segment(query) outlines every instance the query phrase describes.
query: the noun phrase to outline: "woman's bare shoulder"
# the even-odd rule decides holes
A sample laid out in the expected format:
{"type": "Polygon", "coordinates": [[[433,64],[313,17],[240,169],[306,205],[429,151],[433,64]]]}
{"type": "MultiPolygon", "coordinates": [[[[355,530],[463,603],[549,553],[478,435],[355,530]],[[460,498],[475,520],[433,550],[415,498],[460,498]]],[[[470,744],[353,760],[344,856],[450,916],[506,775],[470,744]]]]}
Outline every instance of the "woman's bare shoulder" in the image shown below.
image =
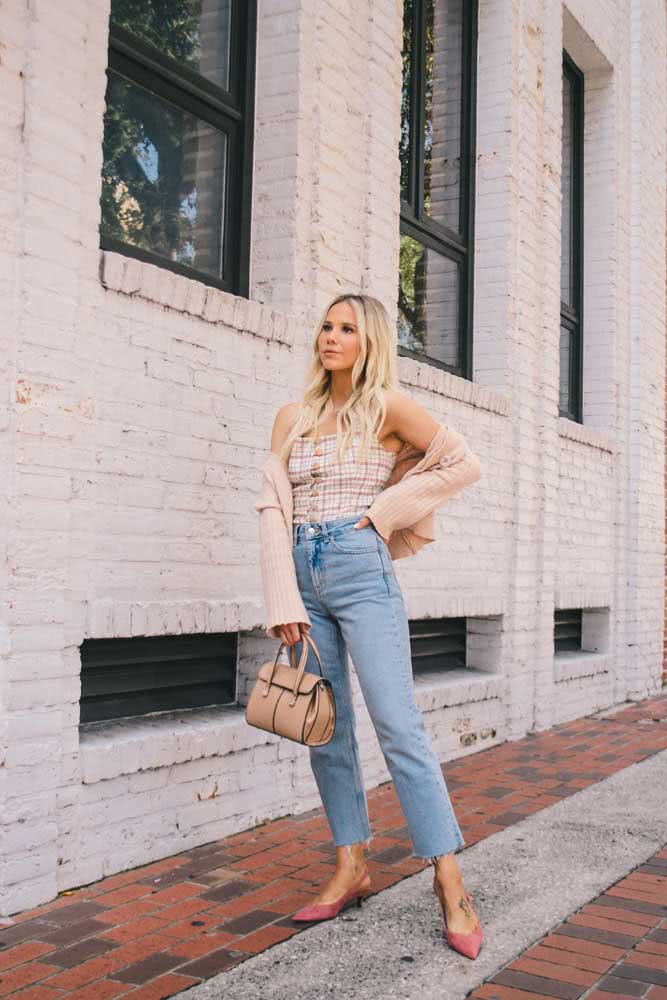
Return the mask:
{"type": "Polygon", "coordinates": [[[400,433],[402,412],[404,412],[405,401],[410,399],[405,394],[395,389],[385,389],[386,413],[380,437],[385,444],[391,443],[392,448],[397,450],[405,443],[400,433]]]}
{"type": "Polygon", "coordinates": [[[288,402],[279,408],[275,416],[274,425],[278,424],[281,426],[285,426],[289,429],[294,423],[297,417],[299,409],[299,402],[288,402]]]}
{"type": "Polygon", "coordinates": [[[385,399],[388,416],[400,408],[404,400],[408,398],[406,394],[396,389],[385,389],[385,399]]]}
{"type": "Polygon", "coordinates": [[[425,451],[438,429],[438,422],[415,400],[406,394],[397,390],[392,389],[386,391],[387,412],[385,422],[385,426],[388,432],[396,438],[417,448],[425,451]]]}
{"type": "Polygon", "coordinates": [[[406,412],[417,405],[414,399],[406,393],[397,389],[387,389],[385,392],[385,397],[387,413],[387,420],[396,424],[406,412]]]}
{"type": "Polygon", "coordinates": [[[272,432],[271,441],[271,450],[278,452],[287,438],[296,420],[299,408],[299,404],[295,402],[289,402],[280,407],[275,416],[272,432]]]}

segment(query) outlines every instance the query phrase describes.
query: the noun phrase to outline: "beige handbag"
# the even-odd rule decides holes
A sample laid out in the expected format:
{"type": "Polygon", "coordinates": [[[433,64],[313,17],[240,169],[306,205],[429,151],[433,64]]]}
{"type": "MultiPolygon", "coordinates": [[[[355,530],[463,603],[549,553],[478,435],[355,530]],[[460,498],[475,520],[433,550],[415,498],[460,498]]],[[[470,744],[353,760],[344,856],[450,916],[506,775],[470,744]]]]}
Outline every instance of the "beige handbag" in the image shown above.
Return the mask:
{"type": "Polygon", "coordinates": [[[249,724],[310,746],[318,746],[328,743],[334,734],[336,715],[334,692],[330,681],[323,676],[320,654],[313,639],[306,633],[302,638],[302,651],[297,669],[295,646],[290,647],[290,664],[278,663],[278,657],[285,643],[281,642],[274,661],[268,661],[262,665],[246,706],[245,718],[249,724]],[[309,643],[317,658],[320,675],[305,671],[309,643]]]}

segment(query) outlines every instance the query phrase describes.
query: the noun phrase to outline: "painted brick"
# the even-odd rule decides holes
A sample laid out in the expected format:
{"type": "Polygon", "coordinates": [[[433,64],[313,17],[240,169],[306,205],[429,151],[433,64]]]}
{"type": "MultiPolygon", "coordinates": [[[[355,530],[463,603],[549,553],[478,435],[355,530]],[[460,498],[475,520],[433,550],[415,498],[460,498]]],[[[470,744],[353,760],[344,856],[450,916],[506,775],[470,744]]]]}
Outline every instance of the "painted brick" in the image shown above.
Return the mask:
{"type": "MultiPolygon", "coordinates": [[[[0,510],[0,642],[0,754],[4,808],[0,823],[0,915],[53,899],[57,892],[320,803],[305,751],[246,725],[242,711],[259,664],[276,652],[264,635],[254,499],[276,409],[301,392],[315,324],[326,298],[346,287],[378,295],[395,317],[399,226],[399,161],[402,5],[326,0],[314,11],[301,0],[270,0],[260,5],[251,242],[251,293],[247,300],[98,247],[100,173],[109,2],[3,5],[0,22],[5,47],[0,75],[0,289],[5,307],[0,364],[12,394],[0,402],[0,473],[7,488],[0,510]],[[239,630],[238,705],[233,709],[203,709],[175,719],[136,719],[78,732],[79,646],[85,637],[183,634],[239,630]],[[62,61],[64,39],[73,55],[62,61]]],[[[435,416],[468,436],[484,467],[480,486],[437,513],[438,544],[396,566],[410,617],[468,616],[468,668],[417,681],[417,698],[439,759],[449,759],[655,692],[667,675],[663,646],[665,223],[665,10],[659,0],[569,0],[564,4],[479,1],[473,381],[403,357],[399,364],[403,388],[435,416]],[[559,417],[560,206],[560,60],[564,44],[586,71],[586,274],[583,426],[559,417]],[[553,660],[553,611],[584,607],[585,654],[553,660]]],[[[354,709],[368,788],[389,777],[353,670],[354,709]]]]}

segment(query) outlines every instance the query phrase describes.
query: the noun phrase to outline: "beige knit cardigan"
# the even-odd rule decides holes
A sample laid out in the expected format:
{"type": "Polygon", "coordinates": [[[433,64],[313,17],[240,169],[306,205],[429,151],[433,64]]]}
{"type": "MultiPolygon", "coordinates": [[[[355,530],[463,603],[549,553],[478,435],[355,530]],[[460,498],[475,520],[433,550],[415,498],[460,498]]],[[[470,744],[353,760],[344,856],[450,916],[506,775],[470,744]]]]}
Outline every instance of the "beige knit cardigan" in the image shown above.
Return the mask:
{"type": "MultiPolygon", "coordinates": [[[[440,423],[439,428],[424,453],[407,442],[399,451],[387,484],[361,516],[369,517],[377,531],[386,542],[392,559],[414,555],[422,546],[435,540],[434,511],[443,501],[479,479],[481,475],[481,464],[463,436],[452,428],[440,423]]],[[[263,489],[254,507],[259,513],[260,565],[267,616],[266,634],[279,639],[278,625],[300,621],[310,628],[312,623],[300,594],[292,551],[293,543],[293,511],[292,488],[286,465],[275,452],[270,452],[262,467],[263,489]]]]}

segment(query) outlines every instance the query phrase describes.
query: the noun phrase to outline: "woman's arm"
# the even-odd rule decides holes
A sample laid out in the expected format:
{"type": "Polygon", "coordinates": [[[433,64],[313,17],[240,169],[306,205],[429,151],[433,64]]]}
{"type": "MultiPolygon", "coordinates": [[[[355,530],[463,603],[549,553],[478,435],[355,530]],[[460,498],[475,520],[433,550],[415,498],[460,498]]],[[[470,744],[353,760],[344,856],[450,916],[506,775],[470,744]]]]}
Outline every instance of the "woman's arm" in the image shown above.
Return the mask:
{"type": "Polygon", "coordinates": [[[392,390],[386,392],[387,409],[384,428],[387,433],[394,435],[404,442],[412,445],[420,451],[425,452],[439,428],[439,424],[423,407],[410,397],[398,391],[392,390]]]}
{"type": "MultiPolygon", "coordinates": [[[[269,621],[266,631],[268,635],[291,645],[300,640],[303,631],[307,631],[311,624],[298,588],[292,550],[292,538],[285,520],[281,504],[270,484],[266,484],[264,491],[254,508],[259,511],[260,559],[264,593],[269,621]]],[[[271,451],[278,455],[292,425],[297,409],[296,404],[288,403],[279,409],[274,420],[271,437],[271,451]]]]}
{"type": "MultiPolygon", "coordinates": [[[[463,436],[452,428],[447,428],[444,452],[438,464],[422,471],[408,475],[380,493],[357,526],[362,527],[371,522],[387,543],[393,531],[412,524],[433,510],[446,499],[479,479],[481,475],[481,464],[463,436]]],[[[443,425],[434,420],[417,402],[398,392],[392,391],[387,393],[387,412],[385,428],[426,454],[432,441],[443,425]]]]}

